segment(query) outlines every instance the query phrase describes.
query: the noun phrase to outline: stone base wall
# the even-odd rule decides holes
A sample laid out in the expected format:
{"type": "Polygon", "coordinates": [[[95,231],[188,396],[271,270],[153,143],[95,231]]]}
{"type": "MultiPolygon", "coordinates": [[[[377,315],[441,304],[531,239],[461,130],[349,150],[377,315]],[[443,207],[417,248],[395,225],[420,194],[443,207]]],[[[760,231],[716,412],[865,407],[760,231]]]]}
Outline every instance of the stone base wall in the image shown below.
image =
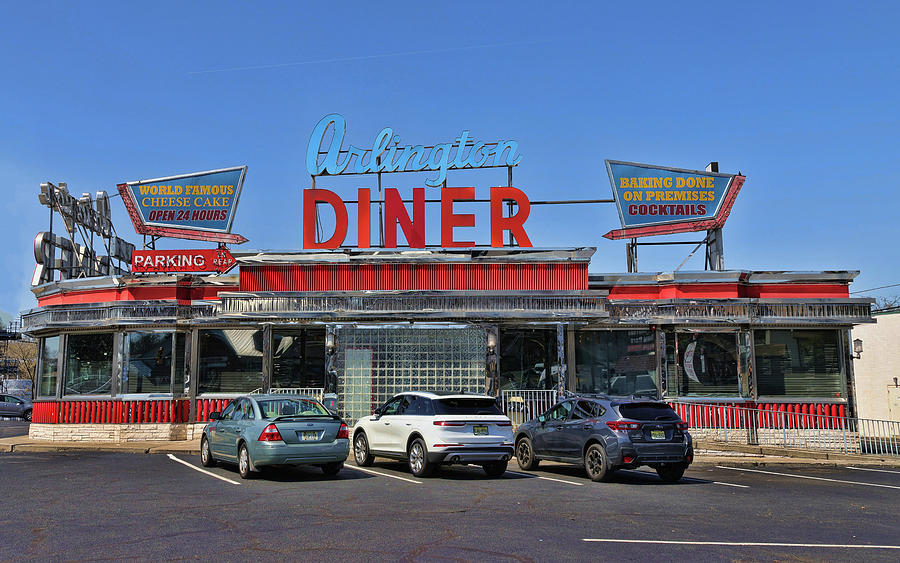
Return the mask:
{"type": "Polygon", "coordinates": [[[176,441],[193,440],[199,438],[206,423],[191,424],[181,423],[165,424],[161,423],[153,424],[49,424],[31,423],[29,431],[29,438],[36,440],[71,442],[127,442],[150,441],[176,441]]]}

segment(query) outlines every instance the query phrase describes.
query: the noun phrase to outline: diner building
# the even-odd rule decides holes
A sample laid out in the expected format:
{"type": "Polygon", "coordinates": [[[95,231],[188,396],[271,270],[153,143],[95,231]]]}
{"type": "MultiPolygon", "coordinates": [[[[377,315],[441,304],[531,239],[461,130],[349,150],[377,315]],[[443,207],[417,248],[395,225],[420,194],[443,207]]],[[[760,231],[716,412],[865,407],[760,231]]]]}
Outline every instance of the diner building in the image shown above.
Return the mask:
{"type": "Polygon", "coordinates": [[[816,414],[853,415],[854,382],[849,335],[853,325],[873,322],[870,299],[850,298],[849,287],[857,271],[792,272],[735,270],[643,273],[599,273],[590,264],[593,248],[537,249],[512,247],[420,250],[342,249],[323,251],[234,252],[238,273],[218,275],[132,274],[60,280],[33,286],[39,306],[23,315],[24,330],[39,341],[38,377],[31,435],[38,439],[189,439],[210,414],[238,394],[284,389],[316,394],[336,392],[341,414],[351,421],[369,413],[398,390],[448,389],[501,395],[512,391],[545,390],[651,396],[670,400],[751,405],[757,408],[816,414]]]}

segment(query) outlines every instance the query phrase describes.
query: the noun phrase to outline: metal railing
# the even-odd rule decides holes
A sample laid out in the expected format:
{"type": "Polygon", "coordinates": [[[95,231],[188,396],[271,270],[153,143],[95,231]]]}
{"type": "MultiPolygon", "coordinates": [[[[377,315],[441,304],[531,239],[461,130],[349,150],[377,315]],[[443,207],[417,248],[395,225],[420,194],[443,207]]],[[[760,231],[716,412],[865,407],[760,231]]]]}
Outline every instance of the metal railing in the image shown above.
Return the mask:
{"type": "Polygon", "coordinates": [[[689,426],[691,434],[697,438],[754,445],[836,452],[847,454],[870,454],[900,456],[900,422],[771,410],[726,405],[673,402],[672,406],[689,426]]]}
{"type": "Polygon", "coordinates": [[[500,394],[501,406],[504,412],[510,419],[514,428],[529,420],[533,419],[545,412],[557,402],[558,392],[555,388],[550,390],[502,390],[500,394]]]}
{"type": "Polygon", "coordinates": [[[319,401],[323,401],[324,392],[324,388],[318,387],[297,387],[295,388],[270,388],[268,392],[272,394],[295,394],[314,398],[319,401]]]}

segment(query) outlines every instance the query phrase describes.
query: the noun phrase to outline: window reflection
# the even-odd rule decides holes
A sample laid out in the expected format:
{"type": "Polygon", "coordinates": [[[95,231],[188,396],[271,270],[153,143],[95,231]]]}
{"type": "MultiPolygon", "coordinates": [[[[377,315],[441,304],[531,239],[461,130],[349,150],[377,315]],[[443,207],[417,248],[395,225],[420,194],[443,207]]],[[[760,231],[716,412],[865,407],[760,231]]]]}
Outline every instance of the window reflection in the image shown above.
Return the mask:
{"type": "Polygon", "coordinates": [[[274,330],[272,334],[272,351],[273,363],[271,388],[301,388],[308,387],[325,388],[325,329],[305,329],[303,330],[274,330]]]}
{"type": "Polygon", "coordinates": [[[656,353],[655,332],[645,330],[615,331],[581,330],[576,332],[575,348],[576,362],[576,391],[584,393],[598,393],[614,395],[644,395],[657,396],[656,353]]]}
{"type": "Polygon", "coordinates": [[[760,396],[835,397],[841,397],[843,386],[839,346],[840,330],[758,330],[753,333],[756,358],[758,392],[760,396]]]}
{"type": "Polygon", "coordinates": [[[66,348],[64,394],[84,395],[101,394],[109,394],[111,390],[113,347],[114,334],[110,333],[103,334],[69,334],[66,339],[66,348]]]}
{"type": "Polygon", "coordinates": [[[126,393],[169,393],[171,384],[172,362],[172,347],[173,333],[133,332],[127,334],[127,365],[123,375],[122,389],[126,393]]]}
{"type": "Polygon", "coordinates": [[[48,337],[43,339],[42,351],[40,361],[40,377],[39,396],[48,397],[56,396],[59,349],[60,336],[48,337]]]}
{"type": "Polygon", "coordinates": [[[240,329],[228,330],[201,330],[199,334],[199,360],[198,393],[220,392],[235,393],[246,393],[262,387],[262,349],[263,331],[240,329]]]}
{"type": "Polygon", "coordinates": [[[555,329],[541,329],[521,330],[501,328],[499,336],[499,379],[500,389],[550,389],[556,386],[558,382],[559,367],[557,349],[557,333],[555,329]]]}
{"type": "Polygon", "coordinates": [[[673,332],[666,333],[668,373],[668,394],[688,396],[739,396],[737,364],[738,355],[736,337],[736,333],[673,332]]]}

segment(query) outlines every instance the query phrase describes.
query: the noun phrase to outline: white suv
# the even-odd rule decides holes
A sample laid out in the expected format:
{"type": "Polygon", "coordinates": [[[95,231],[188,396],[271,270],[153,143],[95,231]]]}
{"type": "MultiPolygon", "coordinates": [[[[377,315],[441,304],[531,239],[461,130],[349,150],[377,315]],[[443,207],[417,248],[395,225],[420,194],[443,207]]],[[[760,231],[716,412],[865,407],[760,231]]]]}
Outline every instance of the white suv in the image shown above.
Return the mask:
{"type": "Polygon", "coordinates": [[[498,407],[496,398],[486,395],[440,392],[411,391],[395,395],[371,415],[361,418],[353,429],[353,445],[355,461],[360,466],[370,466],[375,456],[408,461],[411,472],[416,476],[427,476],[440,464],[475,464],[483,467],[488,476],[501,476],[515,451],[511,423],[498,407]]]}

